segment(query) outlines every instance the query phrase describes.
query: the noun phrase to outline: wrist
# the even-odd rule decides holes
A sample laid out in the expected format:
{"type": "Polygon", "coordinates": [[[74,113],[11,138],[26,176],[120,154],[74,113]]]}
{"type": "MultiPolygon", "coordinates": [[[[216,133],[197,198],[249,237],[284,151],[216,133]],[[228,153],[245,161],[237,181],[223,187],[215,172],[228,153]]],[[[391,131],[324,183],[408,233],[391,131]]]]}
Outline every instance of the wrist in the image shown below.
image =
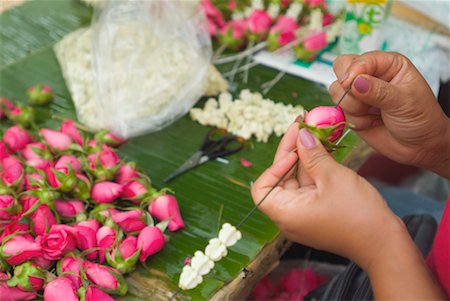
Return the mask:
{"type": "Polygon", "coordinates": [[[450,179],[450,126],[450,119],[446,118],[444,125],[441,132],[438,136],[437,147],[429,150],[430,158],[428,164],[424,167],[448,179],[450,179]]]}

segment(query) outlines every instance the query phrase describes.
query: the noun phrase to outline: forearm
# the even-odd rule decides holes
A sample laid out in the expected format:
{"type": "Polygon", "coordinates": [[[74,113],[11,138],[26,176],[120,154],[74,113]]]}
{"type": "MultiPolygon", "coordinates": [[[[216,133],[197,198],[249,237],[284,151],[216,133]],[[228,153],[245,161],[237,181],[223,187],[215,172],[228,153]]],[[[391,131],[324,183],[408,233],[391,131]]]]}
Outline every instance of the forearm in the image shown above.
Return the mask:
{"type": "Polygon", "coordinates": [[[443,129],[438,138],[440,142],[436,148],[431,151],[430,158],[424,168],[428,169],[450,180],[450,119],[447,117],[444,123],[443,129]]]}
{"type": "Polygon", "coordinates": [[[367,271],[369,276],[376,299],[381,300],[398,300],[402,299],[413,300],[442,300],[446,299],[440,287],[427,267],[421,254],[414,244],[406,230],[401,228],[396,234],[386,240],[386,244],[382,251],[375,257],[367,271]]]}

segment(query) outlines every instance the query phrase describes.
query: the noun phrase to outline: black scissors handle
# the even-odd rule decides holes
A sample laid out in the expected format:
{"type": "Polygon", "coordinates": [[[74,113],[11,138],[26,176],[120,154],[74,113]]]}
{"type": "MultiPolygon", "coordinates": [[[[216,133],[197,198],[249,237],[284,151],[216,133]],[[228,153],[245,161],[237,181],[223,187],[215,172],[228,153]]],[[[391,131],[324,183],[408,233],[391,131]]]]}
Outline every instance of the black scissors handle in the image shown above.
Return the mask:
{"type": "Polygon", "coordinates": [[[239,137],[232,135],[221,129],[213,129],[206,136],[200,149],[208,158],[209,161],[216,158],[225,156],[236,153],[243,149],[245,142],[245,140],[239,137]]]}

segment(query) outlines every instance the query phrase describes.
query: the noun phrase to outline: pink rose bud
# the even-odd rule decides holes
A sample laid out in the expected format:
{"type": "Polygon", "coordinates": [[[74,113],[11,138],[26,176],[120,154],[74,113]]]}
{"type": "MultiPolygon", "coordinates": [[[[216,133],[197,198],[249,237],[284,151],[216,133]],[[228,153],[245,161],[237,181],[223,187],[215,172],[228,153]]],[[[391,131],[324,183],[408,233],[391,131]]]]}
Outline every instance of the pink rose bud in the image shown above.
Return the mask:
{"type": "Polygon", "coordinates": [[[99,288],[108,292],[123,295],[127,292],[128,288],[126,283],[122,275],[116,270],[110,267],[86,261],[85,260],[83,267],[85,271],[87,277],[90,282],[99,288]]]}
{"type": "Polygon", "coordinates": [[[247,22],[242,19],[238,20],[231,20],[221,29],[219,37],[218,37],[221,43],[227,45],[227,47],[236,50],[243,46],[245,42],[246,38],[247,26],[247,22]]]}
{"type": "Polygon", "coordinates": [[[77,200],[55,200],[55,208],[57,212],[62,218],[67,219],[71,219],[76,217],[76,216],[85,212],[85,204],[83,201],[77,200]]]}
{"type": "Polygon", "coordinates": [[[137,246],[137,237],[133,236],[129,236],[121,242],[118,248],[114,249],[111,253],[107,255],[108,264],[121,272],[122,274],[131,272],[135,268],[137,261],[139,257],[140,251],[137,246]]]}
{"type": "Polygon", "coordinates": [[[147,225],[146,220],[146,215],[142,210],[136,209],[134,210],[120,212],[113,214],[112,217],[113,221],[118,225],[119,225],[122,230],[127,233],[137,232],[143,229],[147,225]]]}
{"type": "Polygon", "coordinates": [[[67,150],[71,145],[72,144],[72,140],[70,136],[61,132],[44,128],[40,130],[40,133],[51,148],[60,151],[67,150]]]}
{"type": "Polygon", "coordinates": [[[123,198],[129,200],[134,203],[139,204],[141,200],[147,196],[148,189],[145,185],[137,180],[132,180],[125,185],[123,186],[123,190],[121,196],[123,198]]]}
{"type": "Polygon", "coordinates": [[[27,90],[27,93],[30,104],[35,105],[46,105],[53,100],[53,92],[51,88],[49,86],[40,84],[35,86],[31,87],[27,90]]]}
{"type": "Polygon", "coordinates": [[[18,287],[17,286],[11,287],[7,284],[8,276],[7,274],[0,272],[0,300],[5,301],[14,301],[35,300],[36,298],[36,293],[34,292],[29,292],[25,291],[18,287]]]}
{"type": "Polygon", "coordinates": [[[83,146],[83,138],[82,136],[76,127],[73,121],[69,119],[61,123],[61,126],[60,131],[65,134],[71,137],[75,142],[81,146],[83,146]]]}
{"type": "Polygon", "coordinates": [[[223,16],[220,10],[215,6],[214,5],[211,0],[202,0],[201,4],[202,8],[206,15],[208,19],[210,19],[220,28],[224,26],[225,25],[225,21],[223,16]]]}
{"type": "Polygon", "coordinates": [[[144,262],[150,256],[162,250],[165,244],[165,239],[163,234],[161,230],[157,227],[152,226],[148,226],[140,231],[138,238],[138,242],[137,244],[140,249],[141,247],[141,252],[139,256],[139,261],[144,262]]]}
{"type": "Polygon", "coordinates": [[[11,127],[6,130],[3,136],[4,143],[8,146],[11,151],[15,152],[24,149],[27,144],[31,142],[31,138],[27,131],[17,125],[11,127]]]}
{"type": "Polygon", "coordinates": [[[34,240],[32,236],[28,234],[17,234],[7,240],[3,240],[3,245],[1,251],[2,257],[11,265],[17,265],[34,258],[42,256],[42,249],[40,244],[34,240]]]}
{"type": "Polygon", "coordinates": [[[212,19],[207,19],[208,31],[209,35],[212,37],[216,36],[219,30],[218,26],[215,23],[212,19]]]}
{"type": "Polygon", "coordinates": [[[68,166],[71,166],[74,171],[78,173],[81,169],[81,165],[79,161],[75,156],[71,155],[62,155],[55,164],[54,167],[56,169],[62,171],[67,174],[68,174],[68,166]]]}
{"type": "Polygon", "coordinates": [[[88,287],[84,296],[86,298],[83,300],[88,301],[115,301],[115,299],[114,299],[105,292],[93,286],[88,286],[88,287]]]}
{"type": "Polygon", "coordinates": [[[309,1],[304,1],[308,3],[311,8],[322,7],[324,10],[326,7],[326,0],[307,0],[309,1]]]}
{"type": "Polygon", "coordinates": [[[47,166],[45,170],[45,172],[47,179],[48,185],[49,183],[51,187],[55,188],[59,188],[61,185],[61,184],[58,180],[55,174],[54,169],[49,166],[47,166]]]}
{"type": "Polygon", "coordinates": [[[75,232],[73,228],[67,225],[60,224],[56,224],[51,227],[49,232],[41,237],[40,241],[42,248],[44,258],[48,260],[58,260],[68,253],[74,251],[76,247],[76,237],[75,232]]]}
{"type": "Polygon", "coordinates": [[[49,167],[45,168],[45,174],[46,172],[48,182],[52,187],[56,188],[60,191],[65,193],[70,192],[74,189],[78,182],[78,179],[75,172],[69,164],[69,167],[60,169],[60,170],[49,167]]]}
{"type": "Polygon", "coordinates": [[[87,177],[85,175],[81,174],[76,174],[77,179],[77,183],[75,187],[71,192],[73,197],[78,199],[85,200],[89,199],[90,197],[91,187],[91,183],[87,177]]]}
{"type": "Polygon", "coordinates": [[[2,141],[4,140],[0,140],[0,160],[4,160],[3,159],[10,156],[11,154],[9,150],[7,148],[4,142],[2,141]]]}
{"type": "Polygon", "coordinates": [[[326,47],[327,45],[326,34],[325,32],[321,32],[319,33],[313,34],[305,38],[303,42],[304,44],[304,48],[309,51],[318,51],[326,47]]]}
{"type": "Polygon", "coordinates": [[[99,155],[100,164],[106,169],[110,169],[116,167],[120,162],[119,156],[109,147],[107,145],[103,145],[103,148],[99,155]]]}
{"type": "Polygon", "coordinates": [[[31,125],[34,121],[34,117],[35,113],[33,108],[25,106],[20,105],[16,105],[12,110],[6,111],[6,113],[9,119],[14,123],[19,124],[24,127],[27,127],[31,125]]]}
{"type": "Polygon", "coordinates": [[[80,258],[68,255],[59,261],[57,267],[58,275],[62,276],[63,274],[73,282],[74,287],[78,290],[80,287],[82,283],[81,276],[81,268],[83,264],[83,260],[80,258]]]}
{"type": "Polygon", "coordinates": [[[33,231],[36,236],[41,235],[42,235],[48,232],[53,225],[57,223],[54,216],[47,204],[42,204],[37,207],[37,208],[35,212],[30,216],[33,231]]]}
{"type": "Polygon", "coordinates": [[[41,174],[37,173],[30,173],[32,174],[27,174],[25,178],[25,186],[26,190],[35,190],[40,189],[41,186],[45,183],[45,179],[44,178],[41,174]]]}
{"type": "Polygon", "coordinates": [[[139,177],[139,174],[136,169],[134,163],[128,163],[121,165],[121,166],[118,171],[117,176],[116,182],[122,185],[124,185],[131,181],[131,180],[139,177]]]}
{"type": "Polygon", "coordinates": [[[10,235],[14,233],[22,232],[26,232],[30,230],[28,224],[18,223],[21,219],[21,215],[20,213],[17,215],[12,217],[11,221],[10,221],[6,224],[2,224],[2,231],[0,235],[0,245],[3,241],[3,239],[10,235]]]}
{"type": "Polygon", "coordinates": [[[333,14],[329,13],[326,13],[323,17],[322,26],[325,26],[323,27],[330,25],[332,22],[333,24],[334,18],[333,14]]]}
{"type": "Polygon", "coordinates": [[[53,261],[45,259],[46,258],[40,257],[36,257],[32,259],[32,263],[40,267],[45,270],[50,270],[51,266],[53,265],[53,261]]]}
{"type": "Polygon", "coordinates": [[[114,147],[118,147],[124,143],[126,142],[126,140],[116,136],[113,134],[105,130],[100,130],[95,136],[95,140],[101,143],[101,144],[105,144],[108,146],[114,147]]]}
{"type": "Polygon", "coordinates": [[[340,107],[336,108],[335,106],[320,106],[311,110],[306,116],[304,120],[305,124],[319,128],[336,127],[330,136],[326,137],[331,143],[336,140],[342,135],[345,125],[345,116],[343,111],[340,107]]]}
{"type": "Polygon", "coordinates": [[[237,8],[236,1],[237,0],[231,0],[228,2],[228,6],[227,6],[229,10],[233,11],[234,10],[237,8]]]}
{"type": "Polygon", "coordinates": [[[117,235],[116,230],[115,230],[111,227],[107,226],[103,226],[98,229],[98,230],[96,234],[97,246],[100,248],[99,253],[99,262],[102,263],[105,261],[105,252],[109,250],[113,245],[116,239],[117,235]]]}
{"type": "Polygon", "coordinates": [[[24,194],[20,196],[19,200],[24,212],[26,212],[32,208],[38,201],[39,203],[39,197],[36,197],[29,194],[24,194]]]}
{"type": "Polygon", "coordinates": [[[160,221],[171,218],[170,222],[169,220],[168,229],[171,231],[175,231],[179,229],[184,227],[184,223],[182,219],[177,201],[175,197],[171,195],[162,195],[157,198],[150,204],[148,209],[151,215],[160,221]]]}
{"type": "Polygon", "coordinates": [[[98,203],[96,204],[110,203],[116,200],[121,194],[123,189],[122,185],[113,182],[105,181],[103,182],[99,182],[95,184],[94,185],[91,192],[91,196],[94,202],[98,203]]]}
{"type": "Polygon", "coordinates": [[[296,31],[299,27],[299,26],[294,18],[284,16],[280,16],[275,24],[270,30],[268,38],[268,46],[270,51],[274,51],[280,47],[286,45],[290,43],[296,39],[296,31]]]}
{"type": "Polygon", "coordinates": [[[21,152],[27,161],[26,163],[31,166],[37,169],[41,170],[45,170],[45,169],[49,164],[48,160],[51,158],[51,154],[48,151],[45,145],[39,142],[34,142],[36,143],[29,143],[21,152]]]}
{"type": "Polygon", "coordinates": [[[11,219],[15,212],[14,211],[14,197],[13,197],[9,195],[0,195],[0,224],[3,224],[4,221],[7,221],[11,219]]]}
{"type": "Polygon", "coordinates": [[[247,21],[247,26],[250,34],[256,36],[254,37],[257,41],[258,40],[265,36],[269,30],[270,27],[272,23],[272,19],[271,18],[266,11],[257,9],[255,9],[248,18],[247,21]]]}
{"type": "Polygon", "coordinates": [[[3,171],[0,173],[3,183],[7,186],[14,187],[18,187],[20,188],[24,174],[24,170],[22,164],[22,163],[13,157],[7,157],[1,161],[3,167],[3,171]]]}
{"type": "MultiPolygon", "coordinates": [[[[99,228],[98,222],[94,218],[86,221],[80,222],[74,226],[77,232],[77,245],[79,249],[83,251],[86,250],[97,248],[97,243],[96,234],[99,228]]],[[[86,258],[90,260],[95,260],[97,257],[97,250],[93,250],[86,255],[86,258]]]]}
{"type": "Polygon", "coordinates": [[[28,261],[28,262],[23,263],[14,267],[14,276],[7,282],[9,286],[13,287],[16,286],[23,290],[28,291],[34,291],[36,292],[42,289],[44,284],[44,280],[46,276],[46,271],[28,261]]]}
{"type": "Polygon", "coordinates": [[[73,283],[69,277],[65,276],[60,276],[46,285],[44,292],[44,301],[79,301],[76,291],[76,289],[73,283]]]}
{"type": "Polygon", "coordinates": [[[8,99],[0,96],[0,119],[2,119],[6,116],[5,112],[12,110],[14,108],[14,104],[8,99]]]}

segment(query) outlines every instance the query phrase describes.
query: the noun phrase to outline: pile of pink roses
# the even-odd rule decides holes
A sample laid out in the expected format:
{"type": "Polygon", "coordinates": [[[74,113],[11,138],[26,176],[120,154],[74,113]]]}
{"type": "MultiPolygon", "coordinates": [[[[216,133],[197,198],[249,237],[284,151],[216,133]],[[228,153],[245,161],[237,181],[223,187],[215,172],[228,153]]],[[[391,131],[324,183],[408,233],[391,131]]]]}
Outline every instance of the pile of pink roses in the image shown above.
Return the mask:
{"type": "MultiPolygon", "coordinates": [[[[43,128],[39,129],[34,125],[33,107],[15,105],[5,98],[0,98],[0,118],[2,123],[11,125],[4,131],[0,143],[0,300],[31,300],[43,295],[45,301],[75,300],[96,301],[115,300],[110,295],[126,295],[128,288],[123,275],[132,271],[137,263],[146,261],[148,257],[162,250],[166,242],[164,230],[175,231],[184,227],[176,198],[152,187],[149,179],[137,170],[134,163],[121,161],[115,149],[125,142],[121,139],[105,131],[100,131],[93,136],[81,133],[72,120],[63,121],[59,130],[43,128]],[[161,223],[155,225],[154,218],[161,223]]],[[[52,97],[52,90],[47,86],[38,86],[29,90],[30,103],[37,105],[48,103],[52,97]]]]}
{"type": "Polygon", "coordinates": [[[267,40],[267,47],[269,51],[273,51],[294,41],[299,37],[299,29],[303,29],[303,40],[293,47],[298,58],[308,61],[313,60],[318,53],[328,46],[325,31],[309,32],[308,27],[310,20],[310,12],[314,9],[319,9],[323,12],[322,26],[327,26],[334,22],[335,18],[327,9],[326,0],[272,0],[268,1],[256,0],[247,1],[229,0],[227,7],[222,5],[218,6],[214,5],[214,0],[202,0],[202,8],[207,18],[209,33],[218,43],[232,50],[238,50],[250,43],[255,43],[267,40]]]}

